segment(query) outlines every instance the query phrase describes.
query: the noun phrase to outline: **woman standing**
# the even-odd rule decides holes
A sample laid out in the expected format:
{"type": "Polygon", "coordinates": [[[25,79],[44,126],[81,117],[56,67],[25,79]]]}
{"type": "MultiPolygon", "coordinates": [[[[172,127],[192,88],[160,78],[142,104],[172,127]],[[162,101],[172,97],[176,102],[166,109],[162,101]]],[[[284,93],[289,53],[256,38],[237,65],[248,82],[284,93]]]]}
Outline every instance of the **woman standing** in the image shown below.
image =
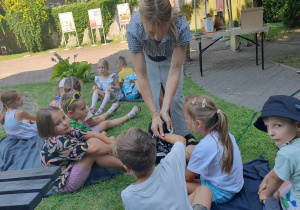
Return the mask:
{"type": "Polygon", "coordinates": [[[182,106],[184,102],[183,91],[182,93],[183,83],[183,63],[186,51],[186,46],[192,38],[189,26],[182,14],[172,9],[169,0],[140,0],[139,9],[133,16],[130,22],[127,32],[127,39],[132,58],[133,64],[136,71],[138,83],[140,84],[140,91],[147,106],[152,116],[152,126],[151,128],[155,135],[163,139],[163,133],[161,116],[165,120],[168,129],[174,127],[174,133],[184,136],[188,134],[189,129],[186,123],[182,106]],[[162,106],[159,105],[159,96],[162,88],[164,91],[162,106]]]}

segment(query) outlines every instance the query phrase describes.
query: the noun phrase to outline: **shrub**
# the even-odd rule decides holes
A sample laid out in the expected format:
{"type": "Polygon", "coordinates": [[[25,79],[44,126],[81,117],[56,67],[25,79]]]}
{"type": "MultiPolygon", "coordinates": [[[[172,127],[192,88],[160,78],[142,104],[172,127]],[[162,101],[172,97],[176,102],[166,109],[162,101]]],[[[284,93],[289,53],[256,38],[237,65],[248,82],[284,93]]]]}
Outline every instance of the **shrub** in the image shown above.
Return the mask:
{"type": "Polygon", "coordinates": [[[292,28],[296,27],[300,27],[300,1],[298,0],[287,0],[280,13],[283,24],[288,27],[292,28]]]}
{"type": "Polygon", "coordinates": [[[264,22],[271,23],[275,22],[279,22],[281,20],[280,17],[280,11],[284,5],[285,4],[285,0],[263,0],[264,11],[263,16],[264,22]]]}
{"type": "MultiPolygon", "coordinates": [[[[92,73],[90,73],[93,68],[91,64],[90,64],[86,61],[79,62],[75,62],[77,55],[78,54],[74,55],[74,61],[71,65],[69,61],[69,57],[66,59],[62,59],[57,53],[53,53],[54,56],[58,59],[58,63],[52,68],[52,72],[50,81],[57,77],[60,80],[65,77],[69,77],[72,76],[80,80],[84,81],[88,81],[92,80],[92,73]]],[[[52,61],[57,62],[55,58],[51,58],[52,61]]]]}

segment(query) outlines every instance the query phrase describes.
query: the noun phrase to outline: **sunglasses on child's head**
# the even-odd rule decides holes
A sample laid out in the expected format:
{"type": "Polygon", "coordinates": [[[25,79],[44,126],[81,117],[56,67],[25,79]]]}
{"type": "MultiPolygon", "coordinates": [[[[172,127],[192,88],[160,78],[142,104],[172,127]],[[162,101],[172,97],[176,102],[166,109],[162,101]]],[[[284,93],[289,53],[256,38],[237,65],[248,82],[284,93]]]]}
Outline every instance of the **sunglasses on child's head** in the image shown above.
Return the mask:
{"type": "Polygon", "coordinates": [[[67,111],[69,111],[69,107],[75,100],[79,100],[79,99],[81,95],[78,91],[77,93],[74,94],[72,99],[68,105],[67,107],[67,111]]]}

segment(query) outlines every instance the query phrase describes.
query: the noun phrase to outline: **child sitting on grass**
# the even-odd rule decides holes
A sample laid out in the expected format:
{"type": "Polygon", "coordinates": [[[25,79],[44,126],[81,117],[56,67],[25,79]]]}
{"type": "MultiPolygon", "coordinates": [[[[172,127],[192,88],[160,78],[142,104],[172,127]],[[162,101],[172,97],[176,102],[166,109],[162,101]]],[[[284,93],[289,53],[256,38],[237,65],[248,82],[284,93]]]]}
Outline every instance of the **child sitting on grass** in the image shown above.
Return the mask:
{"type": "Polygon", "coordinates": [[[102,60],[99,60],[97,65],[99,76],[95,76],[95,82],[98,86],[93,86],[93,89],[92,104],[90,108],[90,111],[96,115],[99,115],[105,112],[105,108],[108,102],[111,101],[111,102],[118,101],[123,97],[120,86],[119,82],[118,75],[114,73],[113,74],[109,74],[109,66],[108,62],[104,59],[100,59],[102,60]],[[99,96],[102,100],[102,103],[97,112],[95,114],[96,108],[96,104],[98,100],[99,96]]]}
{"type": "MultiPolygon", "coordinates": [[[[85,125],[90,128],[94,131],[99,131],[99,127],[100,123],[104,122],[109,116],[114,114],[117,109],[119,108],[120,104],[119,102],[114,102],[116,103],[113,103],[108,111],[97,117],[93,117],[93,115],[88,109],[88,113],[84,119],[82,120],[85,125]]],[[[59,96],[59,102],[57,107],[61,107],[60,103],[61,97],[64,93],[69,93],[67,92],[74,91],[81,92],[81,83],[77,78],[73,77],[66,77],[68,78],[63,78],[59,84],[58,89],[58,90],[61,94],[61,96],[59,96]],[[63,89],[60,88],[63,87],[63,89]]]]}
{"type": "Polygon", "coordinates": [[[237,144],[234,137],[228,130],[228,119],[226,114],[219,109],[212,98],[204,95],[194,95],[186,98],[184,106],[185,119],[187,124],[192,131],[196,133],[201,133],[204,138],[196,146],[192,145],[187,147],[188,154],[191,154],[186,171],[186,177],[188,193],[192,193],[196,190],[198,186],[205,186],[209,187],[213,194],[212,202],[218,204],[226,203],[232,199],[242,188],[244,183],[243,174],[243,167],[241,155],[237,144]],[[198,173],[200,176],[200,180],[194,178],[198,173]]]}
{"type": "Polygon", "coordinates": [[[210,209],[212,196],[211,191],[205,186],[199,186],[195,192],[188,196],[185,180],[185,169],[186,165],[185,156],[185,150],[186,138],[173,134],[165,134],[165,140],[174,145],[170,153],[165,158],[160,161],[160,164],[155,167],[156,153],[156,141],[150,134],[138,128],[133,128],[122,133],[116,140],[116,147],[117,155],[123,164],[127,173],[133,173],[137,180],[137,182],[127,187],[121,194],[124,206],[126,210],[137,209],[175,209],[190,210],[194,209],[201,210],[210,209]]]}
{"type": "Polygon", "coordinates": [[[59,83],[59,84],[56,90],[56,95],[54,99],[50,102],[49,106],[50,106],[60,107],[60,101],[61,97],[64,93],[64,87],[66,78],[63,78],[59,83]]]}
{"type": "Polygon", "coordinates": [[[291,96],[279,95],[269,97],[264,106],[261,115],[253,125],[258,129],[267,133],[279,148],[277,154],[274,168],[266,175],[259,187],[259,195],[261,203],[265,203],[266,199],[273,196],[278,200],[279,200],[283,209],[293,210],[299,209],[300,205],[300,157],[299,153],[300,143],[300,100],[291,96]],[[289,181],[284,184],[285,181],[289,181]]]}
{"type": "Polygon", "coordinates": [[[125,57],[121,56],[119,56],[116,60],[116,62],[117,68],[121,71],[118,73],[120,86],[122,87],[125,79],[128,75],[133,74],[136,72],[131,68],[127,67],[127,63],[125,57]]]}
{"type": "Polygon", "coordinates": [[[125,58],[123,56],[119,56],[116,61],[117,68],[121,71],[117,74],[119,75],[119,80],[122,92],[125,96],[126,98],[131,100],[136,99],[138,99],[140,96],[139,87],[137,81],[137,77],[133,69],[127,67],[127,63],[125,58]]]}
{"type": "MultiPolygon", "coordinates": [[[[91,130],[99,132],[105,131],[109,129],[113,128],[127,121],[132,118],[139,113],[141,109],[138,105],[134,106],[130,112],[126,115],[120,118],[115,119],[111,120],[107,120],[103,121],[95,128],[94,127],[90,128],[83,124],[84,123],[83,121],[86,117],[89,111],[86,106],[86,103],[84,98],[79,92],[71,91],[71,92],[64,94],[61,99],[61,106],[65,114],[70,118],[70,122],[72,127],[91,131],[91,130]]],[[[110,113],[114,112],[109,110],[110,113]]]]}
{"type": "Polygon", "coordinates": [[[43,167],[60,166],[62,171],[60,176],[53,182],[53,189],[58,192],[67,193],[74,192],[80,189],[85,182],[90,172],[93,163],[95,162],[102,167],[109,168],[123,168],[123,166],[119,159],[118,159],[112,155],[114,148],[114,140],[101,133],[93,132],[72,128],[70,125],[69,119],[65,115],[59,108],[48,106],[38,111],[37,116],[37,123],[38,133],[45,141],[41,151],[41,162],[43,167]]]}
{"type": "Polygon", "coordinates": [[[7,90],[2,93],[1,97],[1,101],[3,105],[2,111],[0,115],[0,121],[4,128],[8,136],[15,139],[29,139],[37,135],[37,129],[35,119],[36,121],[36,117],[31,115],[25,111],[18,109],[23,106],[23,100],[21,95],[19,91],[15,90],[7,90]]]}

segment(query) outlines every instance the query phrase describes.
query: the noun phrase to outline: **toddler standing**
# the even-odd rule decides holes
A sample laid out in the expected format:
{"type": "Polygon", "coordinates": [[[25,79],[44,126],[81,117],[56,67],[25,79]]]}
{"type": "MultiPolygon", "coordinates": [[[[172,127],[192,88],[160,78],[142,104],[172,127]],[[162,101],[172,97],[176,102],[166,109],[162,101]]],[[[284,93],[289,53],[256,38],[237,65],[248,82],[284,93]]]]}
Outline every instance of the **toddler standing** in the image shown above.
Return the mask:
{"type": "Polygon", "coordinates": [[[0,115],[0,121],[4,128],[8,136],[17,139],[29,139],[37,135],[37,128],[35,123],[36,117],[31,115],[25,111],[18,108],[23,106],[23,100],[21,95],[19,91],[15,90],[7,90],[2,93],[1,97],[1,101],[3,105],[2,111],[0,115]]]}
{"type": "Polygon", "coordinates": [[[113,74],[109,74],[109,65],[107,61],[103,59],[100,59],[97,65],[99,76],[95,76],[95,82],[98,86],[93,86],[93,89],[92,104],[90,108],[90,111],[96,115],[99,115],[105,112],[105,107],[108,102],[118,101],[124,96],[121,92],[120,83],[119,85],[118,75],[114,73],[113,74]],[[96,108],[96,104],[99,96],[102,100],[102,103],[100,107],[96,113],[95,114],[96,108]]]}
{"type": "Polygon", "coordinates": [[[184,105],[185,119],[190,129],[194,132],[200,132],[204,138],[195,146],[189,145],[190,148],[194,147],[187,167],[186,174],[187,188],[189,194],[195,191],[198,186],[203,185],[209,187],[213,194],[212,202],[219,204],[225,203],[232,199],[234,195],[240,191],[244,184],[243,175],[243,167],[240,152],[234,137],[228,132],[228,122],[226,114],[219,109],[211,97],[201,95],[187,97],[184,105]],[[198,174],[200,174],[200,180],[194,178],[198,174]]]}
{"type": "Polygon", "coordinates": [[[300,157],[299,153],[300,143],[300,100],[290,96],[280,95],[276,95],[269,98],[264,105],[261,115],[253,125],[258,129],[267,133],[279,148],[277,154],[274,168],[266,175],[261,184],[258,191],[261,203],[265,203],[266,197],[274,197],[279,200],[283,209],[294,210],[299,209],[300,205],[300,157]],[[283,185],[284,181],[289,181],[283,185]]]}

